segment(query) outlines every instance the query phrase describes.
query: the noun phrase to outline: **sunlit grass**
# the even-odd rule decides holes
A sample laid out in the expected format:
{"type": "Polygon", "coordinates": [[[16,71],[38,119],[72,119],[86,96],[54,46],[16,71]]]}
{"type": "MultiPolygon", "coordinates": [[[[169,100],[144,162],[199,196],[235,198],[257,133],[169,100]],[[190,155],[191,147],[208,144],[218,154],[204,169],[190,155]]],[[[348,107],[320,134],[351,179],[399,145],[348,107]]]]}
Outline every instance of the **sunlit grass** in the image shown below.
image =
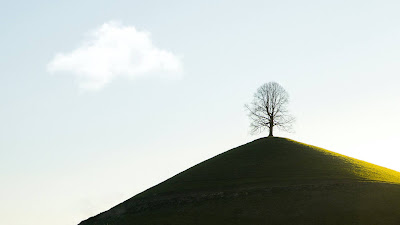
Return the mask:
{"type": "Polygon", "coordinates": [[[285,139],[293,143],[298,144],[316,151],[320,152],[328,157],[335,158],[343,161],[344,165],[343,169],[345,169],[350,173],[354,174],[360,178],[360,180],[371,181],[387,182],[392,183],[396,183],[400,184],[400,173],[396,171],[364,161],[347,156],[321,148],[314,146],[302,143],[300,143],[290,139],[285,139]]]}

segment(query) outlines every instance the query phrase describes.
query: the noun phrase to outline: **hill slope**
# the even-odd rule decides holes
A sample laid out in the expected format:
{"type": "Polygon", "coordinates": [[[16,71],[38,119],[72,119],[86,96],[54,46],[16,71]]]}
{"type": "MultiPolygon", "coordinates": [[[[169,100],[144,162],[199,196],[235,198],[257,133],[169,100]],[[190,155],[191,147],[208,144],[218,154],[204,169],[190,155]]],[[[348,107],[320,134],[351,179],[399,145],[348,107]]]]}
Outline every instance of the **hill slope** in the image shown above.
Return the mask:
{"type": "Polygon", "coordinates": [[[80,223],[80,225],[171,224],[325,224],[400,224],[400,173],[386,168],[338,154],[324,149],[287,139],[270,137],[256,140],[223,153],[201,163],[139,194],[107,211],[80,223]]]}

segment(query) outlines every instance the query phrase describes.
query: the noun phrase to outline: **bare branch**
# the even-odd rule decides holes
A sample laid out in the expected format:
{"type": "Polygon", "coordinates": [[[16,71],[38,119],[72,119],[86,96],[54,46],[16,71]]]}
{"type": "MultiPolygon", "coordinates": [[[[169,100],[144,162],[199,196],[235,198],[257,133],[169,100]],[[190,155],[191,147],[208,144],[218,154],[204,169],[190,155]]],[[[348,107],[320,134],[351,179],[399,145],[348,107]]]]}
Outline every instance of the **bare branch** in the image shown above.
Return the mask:
{"type": "Polygon", "coordinates": [[[244,105],[249,113],[248,115],[251,120],[252,121],[250,125],[252,134],[260,133],[268,129],[269,131],[269,136],[273,136],[273,128],[277,127],[282,130],[289,132],[292,130],[292,125],[295,121],[294,117],[289,114],[287,109],[287,105],[289,101],[289,95],[278,83],[274,82],[271,82],[264,84],[258,89],[254,95],[253,101],[249,104],[244,105]]]}

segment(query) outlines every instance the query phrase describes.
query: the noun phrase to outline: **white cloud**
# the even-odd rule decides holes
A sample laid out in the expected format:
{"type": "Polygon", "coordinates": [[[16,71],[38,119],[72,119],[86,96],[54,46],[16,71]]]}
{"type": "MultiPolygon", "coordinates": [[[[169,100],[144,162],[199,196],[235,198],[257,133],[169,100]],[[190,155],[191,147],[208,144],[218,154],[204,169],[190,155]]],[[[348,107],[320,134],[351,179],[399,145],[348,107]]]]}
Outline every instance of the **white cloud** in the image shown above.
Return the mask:
{"type": "Polygon", "coordinates": [[[88,33],[88,39],[77,48],[69,53],[57,53],[53,59],[47,64],[47,70],[52,73],[57,72],[70,72],[78,77],[80,88],[92,90],[99,89],[117,77],[126,77],[135,78],[141,76],[148,76],[156,73],[163,77],[175,77],[180,75],[182,71],[182,63],[179,57],[168,51],[155,47],[151,41],[149,32],[139,31],[133,26],[125,26],[120,23],[111,21],[103,24],[101,27],[88,33]]]}

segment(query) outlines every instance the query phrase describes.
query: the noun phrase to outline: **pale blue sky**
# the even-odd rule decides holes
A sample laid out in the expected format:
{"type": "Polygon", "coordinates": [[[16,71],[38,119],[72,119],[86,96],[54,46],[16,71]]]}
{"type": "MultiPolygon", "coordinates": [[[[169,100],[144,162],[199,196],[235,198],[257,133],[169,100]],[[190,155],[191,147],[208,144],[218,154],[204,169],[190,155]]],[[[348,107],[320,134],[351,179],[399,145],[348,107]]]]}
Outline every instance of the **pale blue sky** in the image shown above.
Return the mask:
{"type": "Polygon", "coordinates": [[[265,82],[276,81],[288,91],[291,97],[290,108],[297,119],[294,134],[280,133],[275,134],[318,146],[400,171],[398,139],[400,132],[400,105],[400,77],[400,1],[287,1],[155,1],[63,1],[15,1],[3,2],[0,11],[0,154],[0,224],[15,225],[37,224],[44,225],[64,225],[75,224],[124,200],[207,158],[262,136],[250,136],[247,117],[243,105],[250,101],[255,90],[265,82]],[[67,53],[79,48],[87,33],[111,21],[117,21],[126,26],[149,32],[154,46],[180,56],[183,70],[178,78],[162,78],[163,72],[158,72],[158,76],[146,75],[132,79],[119,76],[97,90],[82,90],[73,72],[50,73],[47,67],[57,53],[67,53]]]}

